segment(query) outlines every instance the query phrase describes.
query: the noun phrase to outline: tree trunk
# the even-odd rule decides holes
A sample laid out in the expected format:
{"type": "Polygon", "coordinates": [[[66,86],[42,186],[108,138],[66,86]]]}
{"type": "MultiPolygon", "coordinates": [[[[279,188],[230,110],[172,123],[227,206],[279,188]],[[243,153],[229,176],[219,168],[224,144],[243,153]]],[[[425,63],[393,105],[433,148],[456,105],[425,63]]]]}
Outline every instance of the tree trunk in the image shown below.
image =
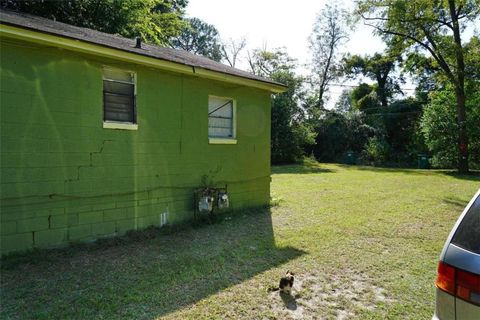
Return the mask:
{"type": "Polygon", "coordinates": [[[457,69],[457,82],[455,85],[457,105],[457,121],[459,126],[458,139],[458,171],[461,173],[469,173],[468,156],[468,140],[466,124],[465,95],[465,67],[463,50],[461,40],[460,26],[458,20],[458,13],[455,6],[455,0],[448,0],[452,22],[455,46],[455,50],[457,69]]]}
{"type": "Polygon", "coordinates": [[[388,73],[381,77],[377,77],[378,88],[379,96],[382,107],[386,108],[388,107],[387,94],[386,89],[386,85],[388,74],[388,73]]]}
{"type": "Polygon", "coordinates": [[[458,171],[461,173],[469,173],[468,152],[468,138],[466,124],[465,96],[464,88],[456,88],[457,112],[457,121],[459,126],[458,137],[458,171]]]}

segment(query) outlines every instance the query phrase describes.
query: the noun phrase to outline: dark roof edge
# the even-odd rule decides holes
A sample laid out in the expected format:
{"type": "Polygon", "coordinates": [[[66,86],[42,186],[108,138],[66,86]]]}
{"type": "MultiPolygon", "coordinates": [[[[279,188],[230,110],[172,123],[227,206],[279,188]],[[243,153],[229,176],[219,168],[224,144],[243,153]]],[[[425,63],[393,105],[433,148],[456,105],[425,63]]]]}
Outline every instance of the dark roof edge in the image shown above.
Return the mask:
{"type": "MultiPolygon", "coordinates": [[[[134,47],[134,40],[114,35],[101,32],[91,29],[79,27],[31,15],[0,9],[0,24],[28,30],[57,37],[65,38],[90,44],[96,46],[117,50],[124,52],[179,65],[187,66],[193,70],[196,68],[203,69],[211,72],[262,83],[272,91],[277,93],[286,91],[287,87],[283,84],[236,69],[197,55],[181,50],[143,44],[145,51],[134,47]],[[60,27],[57,29],[53,27],[60,27]]],[[[216,79],[221,81],[221,75],[216,79]]]]}

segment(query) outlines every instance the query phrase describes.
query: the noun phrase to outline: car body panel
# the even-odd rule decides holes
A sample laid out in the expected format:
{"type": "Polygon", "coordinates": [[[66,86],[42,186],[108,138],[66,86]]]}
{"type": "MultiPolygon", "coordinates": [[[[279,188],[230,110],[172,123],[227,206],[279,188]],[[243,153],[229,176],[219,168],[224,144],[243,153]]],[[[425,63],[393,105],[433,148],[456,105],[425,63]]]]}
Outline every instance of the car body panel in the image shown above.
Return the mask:
{"type": "Polygon", "coordinates": [[[440,261],[443,261],[443,259],[450,244],[453,238],[458,227],[469,210],[470,208],[473,204],[478,196],[480,196],[480,188],[472,198],[461,214],[457,220],[448,237],[446,241],[440,256],[440,261]]]}
{"type": "Polygon", "coordinates": [[[436,288],[436,307],[435,314],[433,318],[435,320],[455,320],[455,297],[440,289],[436,288]]]}
{"type": "Polygon", "coordinates": [[[478,306],[460,299],[456,297],[456,319],[459,320],[479,320],[480,318],[480,306],[478,306]]]}
{"type": "Polygon", "coordinates": [[[476,274],[480,274],[480,255],[469,251],[450,243],[448,247],[445,255],[442,260],[444,262],[450,265],[463,270],[476,274]]]}
{"type": "MultiPolygon", "coordinates": [[[[480,255],[474,252],[469,251],[451,243],[460,224],[478,197],[480,197],[480,188],[465,208],[457,220],[446,241],[440,256],[440,261],[459,269],[480,275],[480,255]]],[[[432,320],[480,320],[480,306],[474,304],[463,300],[452,295],[436,287],[436,304],[435,313],[432,320]]]]}

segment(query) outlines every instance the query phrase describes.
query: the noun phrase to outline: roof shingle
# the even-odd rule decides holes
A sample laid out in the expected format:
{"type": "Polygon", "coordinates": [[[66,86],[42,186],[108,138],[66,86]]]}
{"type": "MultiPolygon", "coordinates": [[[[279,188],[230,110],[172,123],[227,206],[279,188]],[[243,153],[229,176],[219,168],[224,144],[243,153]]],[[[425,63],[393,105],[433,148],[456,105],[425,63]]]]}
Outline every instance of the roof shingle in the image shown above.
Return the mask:
{"type": "Polygon", "coordinates": [[[175,49],[151,45],[142,43],[141,48],[136,48],[135,40],[130,39],[115,35],[109,34],[86,28],[79,27],[40,17],[6,10],[0,10],[0,23],[13,26],[20,27],[40,32],[77,40],[136,54],[175,63],[193,67],[199,67],[207,70],[235,76],[277,86],[285,87],[284,85],[273,81],[217,62],[201,56],[196,55],[186,51],[175,49]]]}

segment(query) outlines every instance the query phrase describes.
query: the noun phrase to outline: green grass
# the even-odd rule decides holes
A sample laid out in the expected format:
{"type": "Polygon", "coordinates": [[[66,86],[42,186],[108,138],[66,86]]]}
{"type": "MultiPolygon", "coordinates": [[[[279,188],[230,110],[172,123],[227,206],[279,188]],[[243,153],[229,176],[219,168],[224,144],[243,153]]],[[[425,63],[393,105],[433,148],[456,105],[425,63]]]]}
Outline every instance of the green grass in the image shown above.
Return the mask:
{"type": "Polygon", "coordinates": [[[446,237],[462,209],[480,185],[480,177],[458,176],[439,171],[406,170],[319,164],[309,162],[302,166],[273,167],[272,194],[274,205],[271,209],[238,213],[225,217],[220,223],[134,241],[123,241],[116,245],[103,245],[80,247],[43,254],[41,259],[27,258],[1,272],[1,318],[36,319],[67,318],[202,319],[222,318],[261,319],[357,318],[362,319],[425,319],[431,317],[434,305],[434,283],[437,259],[446,237]],[[275,285],[288,268],[297,274],[292,297],[267,292],[267,288],[275,285]]]}

